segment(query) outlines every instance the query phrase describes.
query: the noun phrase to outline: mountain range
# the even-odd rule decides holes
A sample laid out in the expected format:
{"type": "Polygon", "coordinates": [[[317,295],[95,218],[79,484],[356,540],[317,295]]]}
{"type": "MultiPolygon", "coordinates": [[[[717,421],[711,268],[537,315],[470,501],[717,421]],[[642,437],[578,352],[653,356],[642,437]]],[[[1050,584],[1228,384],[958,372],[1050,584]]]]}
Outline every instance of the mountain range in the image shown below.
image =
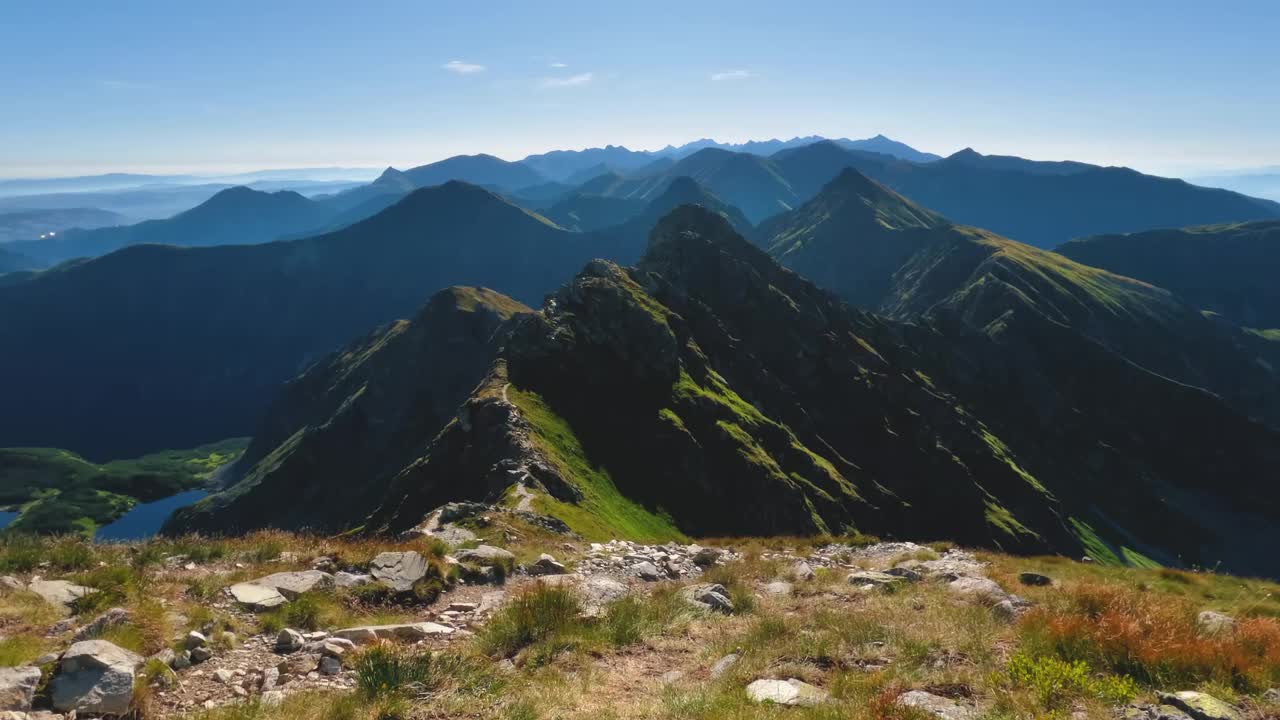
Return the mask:
{"type": "Polygon", "coordinates": [[[1059,247],[1056,252],[1082,263],[1143,280],[1171,290],[1197,307],[1214,312],[1239,325],[1262,329],[1280,329],[1280,221],[1256,222],[1157,230],[1121,235],[1104,235],[1072,241],[1059,247]]]}
{"type": "MultiPolygon", "coordinates": [[[[787,239],[765,245],[785,262],[818,252],[851,275],[874,279],[890,318],[862,311],[788,270],[741,236],[721,213],[685,204],[659,219],[635,267],[593,260],[534,313],[490,291],[455,288],[436,295],[414,320],[383,327],[317,364],[283,391],[237,471],[238,483],[170,520],[168,531],[272,526],[405,531],[444,501],[497,500],[552,517],[588,538],[618,533],[639,538],[859,531],[892,537],[936,537],[1020,551],[1086,552],[1110,560],[1190,565],[1221,561],[1237,571],[1275,574],[1280,569],[1262,548],[1280,510],[1264,481],[1280,470],[1280,434],[1217,395],[1148,370],[1126,356],[1134,348],[1109,346],[1108,322],[1149,333],[1149,342],[1173,341],[1153,329],[1193,313],[1165,291],[948,221],[850,170],[778,227],[787,239]],[[888,244],[892,235],[866,240],[869,217],[913,247],[896,270],[884,262],[865,270],[835,245],[888,244]],[[832,225],[804,234],[797,223],[817,218],[832,225]],[[287,515],[267,513],[283,497],[291,498],[287,515]]],[[[872,296],[860,287],[841,295],[872,296]]]]}

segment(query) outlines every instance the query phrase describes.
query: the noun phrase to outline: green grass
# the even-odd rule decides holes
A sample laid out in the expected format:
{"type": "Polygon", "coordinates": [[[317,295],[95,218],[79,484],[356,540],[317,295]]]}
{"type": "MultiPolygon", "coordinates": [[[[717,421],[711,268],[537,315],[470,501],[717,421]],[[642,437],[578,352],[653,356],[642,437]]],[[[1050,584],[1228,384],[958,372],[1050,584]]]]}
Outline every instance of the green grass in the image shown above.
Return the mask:
{"type": "Polygon", "coordinates": [[[566,479],[580,491],[583,498],[580,503],[569,503],[538,495],[533,504],[541,512],[558,518],[586,539],[604,541],[621,536],[644,542],[660,542],[685,539],[669,518],[657,512],[649,510],[622,495],[605,468],[593,465],[588,459],[572,428],[535,393],[509,387],[507,395],[509,400],[516,405],[534,430],[533,440],[566,479]]]}

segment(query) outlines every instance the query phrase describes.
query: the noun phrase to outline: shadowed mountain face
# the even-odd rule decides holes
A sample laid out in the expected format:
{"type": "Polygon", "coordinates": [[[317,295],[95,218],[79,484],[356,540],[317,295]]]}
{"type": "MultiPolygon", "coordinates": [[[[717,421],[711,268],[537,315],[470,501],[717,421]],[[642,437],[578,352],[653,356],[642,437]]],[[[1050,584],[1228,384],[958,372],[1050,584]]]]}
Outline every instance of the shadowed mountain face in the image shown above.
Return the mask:
{"type": "Polygon", "coordinates": [[[279,385],[356,334],[410,313],[430,290],[459,282],[502,288],[512,296],[534,303],[600,252],[590,236],[568,233],[482,189],[458,183],[417,191],[379,215],[338,232],[297,241],[210,248],[136,246],[90,261],[63,266],[0,289],[0,391],[10,411],[0,416],[0,445],[66,446],[94,459],[135,456],[157,448],[193,446],[209,439],[250,434],[279,385]]]}
{"type": "Polygon", "coordinates": [[[527,307],[487,289],[454,287],[437,293],[413,319],[394,322],[320,361],[286,385],[275,399],[249,449],[226,479],[229,488],[175,514],[169,525],[188,531],[231,533],[265,526],[320,530],[340,529],[374,509],[388,480],[420,460],[434,435],[452,418],[457,408],[483,378],[498,349],[506,322],[516,315],[531,312],[527,307]]]}
{"type": "MultiPolygon", "coordinates": [[[[398,532],[414,527],[437,505],[460,498],[507,502],[558,518],[587,538],[836,532],[855,529],[884,536],[937,536],[987,546],[1190,564],[1222,561],[1235,570],[1275,574],[1280,566],[1258,547],[1256,531],[1280,515],[1265,481],[1280,469],[1280,436],[1200,390],[1154,375],[1066,326],[1013,306],[977,326],[959,304],[936,308],[911,323],[884,320],[855,309],[781,267],[738,235],[721,215],[685,205],[660,220],[636,268],[595,260],[532,315],[491,297],[474,303],[489,313],[457,356],[466,360],[446,373],[416,374],[412,367],[439,368],[439,347],[458,343],[456,329],[412,342],[397,340],[425,321],[393,326],[351,346],[289,386],[248,457],[244,478],[224,498],[272,492],[315,497],[334,492],[373,514],[325,515],[331,525],[398,532]],[[449,418],[430,378],[453,377],[471,381],[490,358],[489,372],[449,418]],[[355,447],[355,466],[324,458],[331,447],[355,447]],[[351,476],[371,478],[368,488],[341,486],[351,476]]],[[[212,502],[169,527],[261,527],[274,521],[250,506],[212,502]]],[[[454,317],[459,291],[431,303],[454,317]]],[[[938,220],[925,214],[911,220],[913,229],[938,220]]]]}
{"type": "Polygon", "coordinates": [[[1038,247],[1053,247],[1073,238],[1105,232],[1126,232],[1186,225],[1280,218],[1280,204],[1225,191],[1194,186],[1182,181],[1145,175],[1126,168],[1092,166],[1081,163],[1040,163],[1017,158],[983,156],[968,149],[939,161],[920,165],[847,150],[829,141],[781,152],[770,159],[797,194],[805,201],[846,167],[852,167],[917,203],[957,221],[978,226],[1038,247]]]}
{"type": "Polygon", "coordinates": [[[252,244],[270,241],[282,235],[317,228],[332,217],[329,209],[294,192],[288,191],[265,193],[242,187],[235,187],[220,192],[196,207],[164,220],[151,220],[133,225],[84,230],[70,230],[48,239],[14,243],[12,249],[28,256],[44,267],[69,259],[98,256],[130,245],[147,244],[164,244],[190,247],[235,244],[252,244]]]}
{"type": "Polygon", "coordinates": [[[1060,246],[1057,252],[1076,261],[1146,281],[1169,289],[1199,308],[1212,311],[1235,323],[1252,328],[1280,328],[1280,225],[1280,221],[1260,222],[1157,230],[1127,235],[1109,235],[1086,238],[1060,246]]]}
{"type": "Polygon", "coordinates": [[[35,263],[29,258],[4,247],[0,247],[0,274],[15,272],[29,269],[35,266],[35,263]]]}
{"type": "Polygon", "coordinates": [[[1017,243],[979,229],[954,225],[849,169],[808,204],[759,228],[760,244],[783,263],[858,305],[899,319],[948,315],[979,331],[998,333],[1011,315],[1023,314],[1037,322],[1057,326],[1082,343],[1097,344],[1156,374],[1215,392],[1246,414],[1280,424],[1280,380],[1239,330],[1206,318],[1166,290],[1067,260],[1059,255],[1017,243]]]}

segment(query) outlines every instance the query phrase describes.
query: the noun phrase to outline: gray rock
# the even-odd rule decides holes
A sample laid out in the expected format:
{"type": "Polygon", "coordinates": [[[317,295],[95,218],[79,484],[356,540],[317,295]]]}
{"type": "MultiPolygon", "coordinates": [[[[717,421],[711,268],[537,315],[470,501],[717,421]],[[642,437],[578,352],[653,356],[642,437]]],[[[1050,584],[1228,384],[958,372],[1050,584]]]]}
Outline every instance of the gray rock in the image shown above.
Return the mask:
{"type": "Polygon", "coordinates": [[[231,586],[226,590],[235,601],[252,611],[262,611],[281,606],[287,602],[286,598],[274,588],[248,583],[238,583],[231,586]]]}
{"type": "Polygon", "coordinates": [[[92,588],[79,585],[63,580],[37,580],[30,583],[26,588],[31,592],[35,593],[51,604],[60,605],[68,608],[77,600],[92,592],[92,588]]]}
{"type": "Polygon", "coordinates": [[[366,574],[356,574],[343,571],[340,571],[334,574],[335,587],[346,588],[361,586],[373,582],[373,576],[366,574]]]}
{"type": "Polygon", "coordinates": [[[626,596],[629,591],[625,584],[605,576],[593,576],[580,582],[577,587],[584,611],[589,616],[596,616],[603,612],[607,605],[626,596]]]}
{"type": "Polygon", "coordinates": [[[1009,595],[996,583],[991,579],[983,577],[960,577],[948,584],[948,589],[958,595],[972,597],[994,604],[1004,600],[1010,599],[1009,595]]]}
{"type": "Polygon", "coordinates": [[[716,548],[706,547],[700,549],[694,553],[691,559],[694,564],[704,568],[713,566],[718,563],[723,555],[723,551],[716,548]]]}
{"type": "Polygon", "coordinates": [[[44,653],[33,660],[30,664],[37,667],[53,664],[60,658],[60,654],[55,652],[51,652],[49,653],[44,653]]]}
{"type": "Polygon", "coordinates": [[[514,563],[515,555],[504,549],[488,545],[481,545],[477,547],[459,551],[455,556],[460,562],[486,566],[502,565],[508,566],[514,563]]]}
{"type": "Polygon", "coordinates": [[[426,576],[429,569],[426,559],[419,553],[412,551],[404,552],[384,552],[376,556],[370,564],[370,573],[372,577],[397,592],[409,592],[414,584],[426,576]]]}
{"type": "Polygon", "coordinates": [[[764,587],[764,591],[770,595],[785,596],[790,596],[793,592],[793,587],[791,583],[780,581],[776,581],[768,583],[764,587]]]}
{"type": "Polygon", "coordinates": [[[192,665],[191,653],[188,651],[184,651],[180,653],[175,653],[174,657],[170,663],[170,667],[175,670],[183,670],[191,667],[192,665]]]}
{"type": "Polygon", "coordinates": [[[1242,720],[1243,716],[1236,708],[1221,700],[1208,694],[1194,691],[1181,691],[1173,693],[1158,693],[1158,697],[1161,702],[1181,709],[1197,720],[1242,720]]]}
{"type": "Polygon", "coordinates": [[[883,572],[868,570],[857,570],[850,573],[847,577],[847,583],[861,587],[883,587],[899,583],[906,582],[905,578],[883,572]]]}
{"type": "Polygon", "coordinates": [[[902,694],[895,700],[895,704],[902,707],[915,709],[932,715],[943,720],[972,720],[978,717],[976,710],[949,698],[918,690],[913,690],[902,694]]]}
{"type": "Polygon", "coordinates": [[[231,669],[225,668],[220,668],[213,671],[212,676],[220,683],[225,685],[231,683],[235,676],[231,669]]]}
{"type": "Polygon", "coordinates": [[[261,690],[264,694],[274,690],[279,681],[280,674],[278,667],[266,667],[262,672],[262,677],[261,690]]]}
{"type": "Polygon", "coordinates": [[[400,640],[415,642],[434,636],[448,635],[456,632],[454,628],[430,622],[355,627],[335,631],[332,637],[348,640],[357,645],[367,644],[379,640],[400,640]]]}
{"type": "Polygon", "coordinates": [[[1156,705],[1135,703],[1124,708],[1120,715],[1121,720],[1194,720],[1191,716],[1174,706],[1162,704],[1156,705]]]}
{"type": "Polygon", "coordinates": [[[11,575],[0,576],[0,587],[11,591],[24,590],[26,586],[17,578],[11,575]]]}
{"type": "Polygon", "coordinates": [[[788,680],[766,679],[757,680],[747,685],[746,692],[751,700],[758,703],[773,703],[778,705],[812,707],[826,702],[829,696],[824,690],[793,678],[788,680]]]}
{"type": "Polygon", "coordinates": [[[727,655],[719,659],[710,669],[710,673],[713,678],[717,678],[721,676],[735,665],[740,660],[740,655],[736,652],[727,655]]]}
{"type": "Polygon", "coordinates": [[[331,656],[326,656],[321,659],[318,667],[319,671],[322,675],[336,675],[340,673],[342,668],[342,663],[338,658],[331,656]]]}
{"type": "Polygon", "coordinates": [[[50,694],[54,709],[63,712],[74,711],[78,713],[120,715],[129,711],[133,700],[135,673],[143,661],[143,657],[103,640],[86,640],[74,644],[63,654],[57,674],[50,683],[50,694]]]}
{"type": "Polygon", "coordinates": [[[205,635],[197,631],[191,631],[186,635],[184,642],[185,649],[192,650],[196,648],[207,647],[208,641],[205,635]]]}
{"type": "Polygon", "coordinates": [[[266,707],[276,707],[282,704],[284,699],[284,692],[273,689],[268,691],[264,691],[260,697],[260,704],[266,707]]]}
{"type": "Polygon", "coordinates": [[[1280,689],[1272,688],[1263,693],[1262,698],[1264,702],[1271,703],[1280,704],[1280,689]]]}
{"type": "Polygon", "coordinates": [[[276,639],[274,650],[279,653],[290,653],[295,652],[301,649],[305,643],[304,635],[296,630],[287,628],[280,631],[276,639]]]}
{"type": "Polygon", "coordinates": [[[664,575],[654,563],[648,561],[644,561],[637,564],[633,565],[631,569],[640,579],[651,582],[661,579],[664,575]]]}
{"type": "Polygon", "coordinates": [[[42,674],[38,667],[2,667],[0,671],[0,711],[28,712],[31,708],[36,689],[40,682],[42,674]]]}
{"type": "Polygon", "coordinates": [[[331,589],[335,586],[334,577],[328,573],[317,570],[300,571],[276,573],[251,581],[252,584],[273,588],[287,599],[293,599],[304,593],[309,592],[331,589]]]}
{"type": "Polygon", "coordinates": [[[566,571],[565,566],[557,561],[553,556],[543,553],[537,561],[526,566],[526,572],[530,575],[538,576],[549,575],[563,575],[566,571]]]}
{"type": "Polygon", "coordinates": [[[681,597],[691,606],[701,609],[726,613],[734,612],[734,606],[729,596],[729,591],[721,584],[700,584],[685,587],[680,590],[681,597]]]}
{"type": "Polygon", "coordinates": [[[795,563],[791,568],[790,574],[795,581],[802,582],[812,581],[815,577],[815,572],[808,562],[801,560],[795,563]]]}
{"type": "Polygon", "coordinates": [[[1233,617],[1219,612],[1206,610],[1199,613],[1197,617],[1197,624],[1201,633],[1211,636],[1229,634],[1235,631],[1235,621],[1233,617]]]}
{"type": "Polygon", "coordinates": [[[189,651],[189,659],[192,665],[199,664],[207,661],[213,657],[213,653],[211,649],[207,647],[198,647],[189,651]]]}
{"type": "Polygon", "coordinates": [[[910,567],[902,566],[896,566],[885,571],[886,574],[904,579],[911,582],[917,582],[923,580],[923,575],[910,567]]]}
{"type": "Polygon", "coordinates": [[[78,642],[84,640],[91,639],[100,635],[107,629],[127,622],[130,618],[130,612],[126,609],[117,607],[108,610],[88,624],[77,630],[71,642],[78,642]]]}
{"type": "Polygon", "coordinates": [[[305,676],[309,673],[315,671],[319,666],[320,656],[316,654],[298,653],[290,656],[278,665],[277,668],[281,676],[295,676],[293,677],[305,676]]]}
{"type": "Polygon", "coordinates": [[[1053,582],[1051,578],[1042,574],[1028,571],[1019,573],[1019,580],[1023,585],[1034,586],[1051,586],[1053,582]]]}

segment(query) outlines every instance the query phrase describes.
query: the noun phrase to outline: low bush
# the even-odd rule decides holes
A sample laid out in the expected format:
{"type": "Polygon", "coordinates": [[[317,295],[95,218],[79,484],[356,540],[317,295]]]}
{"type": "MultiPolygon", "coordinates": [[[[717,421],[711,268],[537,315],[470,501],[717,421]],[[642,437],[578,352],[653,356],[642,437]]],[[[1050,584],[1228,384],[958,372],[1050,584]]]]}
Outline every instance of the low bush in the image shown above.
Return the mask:
{"type": "Polygon", "coordinates": [[[357,692],[370,699],[388,695],[403,694],[417,695],[426,690],[432,680],[432,657],[428,654],[411,651],[388,645],[379,645],[359,654],[353,665],[356,681],[357,692]]]}
{"type": "Polygon", "coordinates": [[[524,648],[536,643],[545,641],[572,628],[575,624],[581,608],[577,598],[571,590],[559,586],[540,584],[520,594],[511,601],[486,624],[478,635],[479,648],[486,654],[509,657],[524,648]]]}
{"type": "Polygon", "coordinates": [[[1121,705],[1133,699],[1138,691],[1137,684],[1127,676],[1106,675],[1094,676],[1085,662],[1079,660],[1070,662],[1051,657],[1034,657],[1020,652],[1009,659],[1000,682],[1005,685],[1029,690],[1034,694],[1040,706],[1051,709],[1064,707],[1070,702],[1081,697],[1093,697],[1113,705],[1121,705]]]}

